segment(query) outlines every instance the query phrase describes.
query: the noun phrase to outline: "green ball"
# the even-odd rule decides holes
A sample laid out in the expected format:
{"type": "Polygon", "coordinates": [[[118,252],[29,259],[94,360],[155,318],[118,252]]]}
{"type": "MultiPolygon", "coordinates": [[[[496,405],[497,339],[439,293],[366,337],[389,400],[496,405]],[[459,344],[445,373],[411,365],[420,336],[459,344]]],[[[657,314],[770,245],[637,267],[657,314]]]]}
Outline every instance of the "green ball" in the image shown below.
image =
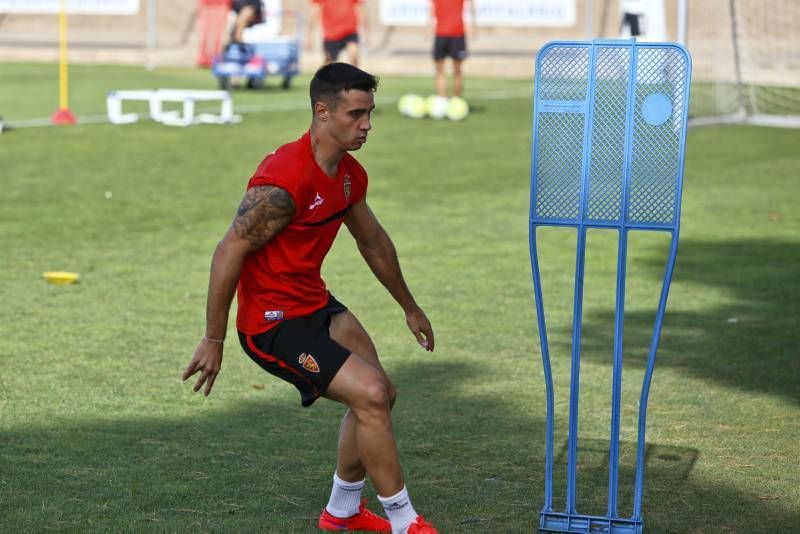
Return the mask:
{"type": "Polygon", "coordinates": [[[447,117],[451,120],[457,121],[465,119],[469,112],[469,105],[463,98],[455,96],[450,98],[447,107],[447,117]]]}

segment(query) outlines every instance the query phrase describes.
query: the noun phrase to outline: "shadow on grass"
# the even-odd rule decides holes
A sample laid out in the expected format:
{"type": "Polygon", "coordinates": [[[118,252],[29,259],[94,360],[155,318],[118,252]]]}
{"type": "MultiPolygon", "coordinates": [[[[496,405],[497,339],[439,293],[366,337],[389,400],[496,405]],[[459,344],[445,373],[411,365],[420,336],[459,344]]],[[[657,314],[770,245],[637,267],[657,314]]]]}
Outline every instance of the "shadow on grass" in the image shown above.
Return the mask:
{"type": "MultiPolygon", "coordinates": [[[[584,438],[579,441],[577,468],[578,476],[576,490],[578,509],[581,513],[602,516],[606,514],[608,505],[609,441],[589,438],[584,438]]],[[[645,450],[645,475],[646,487],[653,479],[661,487],[666,486],[675,487],[684,485],[700,453],[695,449],[647,443],[645,450]]],[[[636,442],[621,441],[619,445],[620,461],[618,484],[618,502],[617,513],[622,517],[631,517],[633,512],[636,442]]],[[[561,483],[553,486],[560,491],[553,501],[560,510],[565,508],[565,498],[567,459],[567,441],[564,439],[554,458],[554,475],[561,483]]],[[[646,493],[642,502],[648,502],[646,493]]]]}
{"type": "MultiPolygon", "coordinates": [[[[4,462],[0,470],[0,531],[115,531],[314,532],[317,513],[326,502],[333,465],[333,450],[341,407],[324,401],[309,410],[299,409],[294,398],[289,402],[260,400],[243,394],[239,400],[216,404],[199,402],[191,417],[143,415],[142,419],[75,422],[65,421],[46,427],[19,427],[0,431],[4,462]]],[[[507,396],[481,386],[487,369],[468,362],[458,365],[429,361],[395,367],[392,372],[400,392],[394,420],[402,461],[417,508],[446,532],[533,532],[543,498],[543,423],[539,407],[522,407],[519,399],[531,399],[525,386],[507,396]]],[[[706,485],[652,463],[646,479],[645,514],[649,532],[706,532],[730,530],[757,532],[767,523],[774,529],[798,524],[800,514],[776,501],[759,501],[758,497],[723,485],[706,485]]],[[[580,480],[589,492],[605,493],[606,479],[584,476],[580,480]]],[[[687,471],[694,460],[683,451],[667,451],[657,446],[653,450],[676,456],[687,471]]],[[[153,412],[175,413],[169,406],[153,406],[153,412]]],[[[287,387],[270,380],[268,387],[287,387]]]]}
{"type": "MultiPolygon", "coordinates": [[[[796,357],[800,350],[800,338],[797,334],[800,320],[800,279],[796,267],[796,258],[800,256],[800,244],[776,240],[743,240],[707,241],[681,239],[675,273],[656,364],[656,375],[659,367],[673,368],[707,381],[754,392],[779,395],[796,403],[800,402],[800,360],[796,357]],[[717,289],[725,295],[714,308],[704,307],[697,312],[684,310],[688,306],[674,306],[679,284],[699,284],[717,289]]],[[[644,367],[655,315],[655,310],[651,313],[625,313],[625,364],[644,367]]],[[[585,318],[585,354],[596,361],[609,361],[607,334],[613,324],[613,310],[585,318]]],[[[662,279],[666,252],[662,258],[654,258],[648,266],[654,278],[662,279]]]]}

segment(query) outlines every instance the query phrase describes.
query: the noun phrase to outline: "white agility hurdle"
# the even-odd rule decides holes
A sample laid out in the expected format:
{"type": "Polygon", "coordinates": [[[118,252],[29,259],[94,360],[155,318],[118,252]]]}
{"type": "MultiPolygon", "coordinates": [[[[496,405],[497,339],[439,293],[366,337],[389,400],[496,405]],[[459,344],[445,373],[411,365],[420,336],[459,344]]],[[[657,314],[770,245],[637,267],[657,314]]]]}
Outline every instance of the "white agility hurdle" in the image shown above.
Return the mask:
{"type": "Polygon", "coordinates": [[[139,115],[135,113],[124,113],[123,108],[123,101],[146,101],[149,105],[149,115],[152,120],[166,125],[183,127],[201,123],[221,124],[241,121],[241,116],[233,114],[233,102],[231,96],[227,91],[212,90],[162,89],[148,90],[122,90],[110,92],[107,97],[107,111],[109,121],[114,124],[129,124],[139,120],[139,115]],[[210,113],[203,113],[195,114],[195,102],[220,101],[220,110],[218,114],[210,113]],[[164,104],[169,102],[176,103],[182,103],[182,108],[178,110],[164,110],[164,104]]]}

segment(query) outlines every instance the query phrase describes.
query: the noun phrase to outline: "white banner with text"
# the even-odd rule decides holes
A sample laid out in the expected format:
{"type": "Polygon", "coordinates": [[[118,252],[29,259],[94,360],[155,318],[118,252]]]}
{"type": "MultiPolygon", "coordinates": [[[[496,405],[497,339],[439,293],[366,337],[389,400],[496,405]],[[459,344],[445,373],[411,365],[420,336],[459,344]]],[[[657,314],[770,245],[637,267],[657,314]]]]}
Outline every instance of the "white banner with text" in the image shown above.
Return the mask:
{"type": "MultiPolygon", "coordinates": [[[[478,26],[573,27],[576,22],[576,0],[475,0],[475,10],[478,26]]],[[[430,16],[429,11],[431,0],[380,0],[380,19],[383,24],[389,26],[419,26],[427,24],[430,16]]],[[[465,20],[470,20],[470,8],[465,1],[465,20]]]]}
{"type": "MultiPolygon", "coordinates": [[[[132,15],[139,12],[139,0],[65,0],[66,13],[71,14],[98,15],[132,15]]],[[[58,14],[61,9],[62,0],[0,0],[0,13],[7,14],[58,14]]]]}

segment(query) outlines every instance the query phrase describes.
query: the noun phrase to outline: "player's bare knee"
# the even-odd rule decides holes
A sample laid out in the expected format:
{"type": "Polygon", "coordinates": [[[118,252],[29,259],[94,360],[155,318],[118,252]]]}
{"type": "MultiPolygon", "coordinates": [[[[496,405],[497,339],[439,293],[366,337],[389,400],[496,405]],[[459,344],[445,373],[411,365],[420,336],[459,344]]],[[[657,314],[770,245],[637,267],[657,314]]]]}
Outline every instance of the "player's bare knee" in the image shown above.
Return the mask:
{"type": "Polygon", "coordinates": [[[375,380],[367,384],[364,390],[364,399],[366,404],[371,408],[384,410],[389,406],[389,392],[384,380],[375,380]]]}
{"type": "Polygon", "coordinates": [[[350,407],[358,419],[364,421],[388,416],[390,403],[388,388],[383,380],[377,379],[364,384],[360,392],[359,399],[350,407]]]}

